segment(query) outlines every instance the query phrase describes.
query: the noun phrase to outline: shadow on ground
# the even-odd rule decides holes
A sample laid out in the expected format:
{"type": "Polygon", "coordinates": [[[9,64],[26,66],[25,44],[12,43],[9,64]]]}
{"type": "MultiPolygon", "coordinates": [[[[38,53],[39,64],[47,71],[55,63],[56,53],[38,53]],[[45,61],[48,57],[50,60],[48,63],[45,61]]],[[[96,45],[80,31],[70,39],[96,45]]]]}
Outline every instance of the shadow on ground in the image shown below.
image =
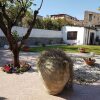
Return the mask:
{"type": "Polygon", "coordinates": [[[30,68],[29,72],[28,70],[29,73],[38,72],[37,68],[32,67],[33,68],[30,68]]]}
{"type": "Polygon", "coordinates": [[[0,97],[0,100],[6,100],[8,99],[4,97],[0,97]]]}
{"type": "MultiPolygon", "coordinates": [[[[11,50],[0,50],[0,67],[1,67],[6,64],[11,63],[9,62],[13,61],[13,54],[9,51],[11,50]]],[[[35,66],[35,60],[38,55],[37,53],[33,53],[21,52],[19,57],[21,61],[22,60],[25,61],[31,65],[31,66],[35,66]]]]}
{"type": "Polygon", "coordinates": [[[5,64],[6,64],[11,61],[12,61],[12,55],[10,51],[8,50],[0,50],[0,67],[4,65],[5,64]]]}
{"type": "Polygon", "coordinates": [[[93,85],[79,85],[75,84],[72,91],[71,89],[70,91],[65,88],[63,92],[60,94],[58,96],[65,99],[66,100],[100,100],[100,85],[95,86],[93,85]]]}

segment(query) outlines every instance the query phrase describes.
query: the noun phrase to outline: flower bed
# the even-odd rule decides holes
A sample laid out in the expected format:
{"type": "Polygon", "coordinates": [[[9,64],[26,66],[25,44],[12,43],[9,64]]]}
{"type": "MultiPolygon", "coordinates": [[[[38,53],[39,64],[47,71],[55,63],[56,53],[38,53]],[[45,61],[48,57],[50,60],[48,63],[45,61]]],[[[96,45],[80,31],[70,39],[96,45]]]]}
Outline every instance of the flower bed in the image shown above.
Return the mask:
{"type": "Polygon", "coordinates": [[[12,64],[8,64],[4,65],[2,69],[4,72],[11,73],[19,73],[28,71],[31,67],[28,63],[22,62],[20,62],[20,67],[14,67],[14,65],[12,64]]]}

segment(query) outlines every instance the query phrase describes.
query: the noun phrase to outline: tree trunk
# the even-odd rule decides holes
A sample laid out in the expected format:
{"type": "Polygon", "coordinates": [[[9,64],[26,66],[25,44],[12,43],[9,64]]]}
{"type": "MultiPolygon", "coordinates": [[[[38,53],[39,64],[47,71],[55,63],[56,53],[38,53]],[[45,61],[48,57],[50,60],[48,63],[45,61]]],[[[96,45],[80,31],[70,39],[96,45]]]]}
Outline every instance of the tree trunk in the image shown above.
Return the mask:
{"type": "Polygon", "coordinates": [[[14,66],[14,67],[18,67],[16,68],[20,67],[19,56],[19,52],[16,47],[12,52],[13,52],[13,54],[14,60],[13,58],[14,62],[13,60],[14,66]]]}

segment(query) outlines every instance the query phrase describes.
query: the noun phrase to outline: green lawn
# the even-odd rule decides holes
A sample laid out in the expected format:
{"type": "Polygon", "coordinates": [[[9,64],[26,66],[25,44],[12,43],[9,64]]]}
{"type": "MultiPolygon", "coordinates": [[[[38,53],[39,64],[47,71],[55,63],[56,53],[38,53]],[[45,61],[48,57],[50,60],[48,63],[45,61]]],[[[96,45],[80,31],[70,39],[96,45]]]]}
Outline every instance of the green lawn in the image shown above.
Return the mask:
{"type": "Polygon", "coordinates": [[[73,45],[74,46],[64,45],[58,45],[54,46],[48,46],[44,47],[40,46],[38,47],[34,47],[30,48],[30,51],[33,52],[40,52],[44,50],[46,50],[52,48],[59,48],[65,51],[70,52],[79,52],[78,49],[78,48],[82,47],[86,48],[86,51],[89,52],[95,52],[96,54],[100,54],[100,46],[86,45],[77,46],[73,45]]]}

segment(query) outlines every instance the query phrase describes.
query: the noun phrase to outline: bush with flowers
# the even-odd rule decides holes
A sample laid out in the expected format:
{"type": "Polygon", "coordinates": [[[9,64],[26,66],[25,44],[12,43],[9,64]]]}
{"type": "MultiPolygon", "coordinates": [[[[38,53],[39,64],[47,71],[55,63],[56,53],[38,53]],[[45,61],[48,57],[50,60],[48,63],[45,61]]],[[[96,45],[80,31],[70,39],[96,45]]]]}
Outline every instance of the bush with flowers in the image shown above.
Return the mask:
{"type": "Polygon", "coordinates": [[[11,73],[12,71],[12,66],[11,68],[10,64],[6,65],[4,65],[3,68],[2,68],[4,72],[11,73]]]}
{"type": "Polygon", "coordinates": [[[24,62],[23,64],[21,61],[20,66],[21,67],[14,67],[14,65],[12,64],[7,64],[2,67],[2,69],[4,72],[11,73],[19,73],[28,71],[31,67],[29,64],[24,62]]]}

